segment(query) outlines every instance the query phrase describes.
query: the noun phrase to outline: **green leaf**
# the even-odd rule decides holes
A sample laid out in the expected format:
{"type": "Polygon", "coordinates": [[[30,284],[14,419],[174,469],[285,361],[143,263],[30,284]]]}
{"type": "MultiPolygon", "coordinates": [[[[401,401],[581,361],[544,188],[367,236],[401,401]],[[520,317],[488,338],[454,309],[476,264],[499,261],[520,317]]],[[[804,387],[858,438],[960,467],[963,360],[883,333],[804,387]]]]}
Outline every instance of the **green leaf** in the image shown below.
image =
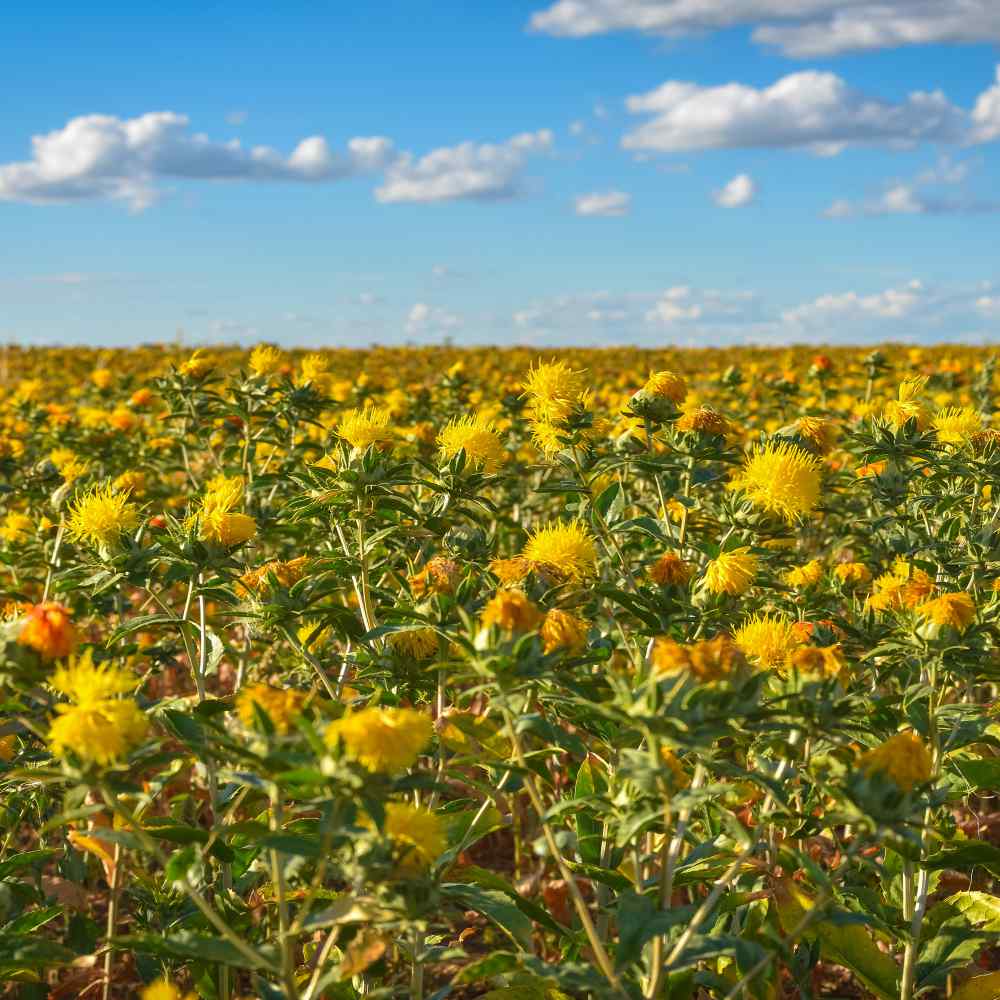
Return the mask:
{"type": "Polygon", "coordinates": [[[666,933],[672,928],[689,920],[694,912],[695,906],[676,907],[666,910],[659,910],[652,898],[633,891],[623,892],[619,898],[616,915],[619,937],[619,942],[615,958],[616,968],[623,968],[640,959],[643,946],[655,937],[666,933]]]}
{"type": "MultiPolygon", "coordinates": [[[[895,1000],[899,992],[900,968],[891,956],[880,950],[863,925],[857,923],[857,915],[845,910],[829,909],[826,917],[806,926],[801,936],[807,940],[818,940],[824,959],[846,966],[873,992],[884,1000],[895,1000]]],[[[803,890],[786,879],[775,886],[775,899],[780,923],[786,934],[800,926],[815,903],[803,890]]]]}
{"type": "Polygon", "coordinates": [[[960,892],[936,904],[925,918],[925,934],[921,944],[916,972],[917,984],[923,988],[944,985],[950,972],[974,959],[984,947],[996,942],[1000,934],[1000,900],[986,892],[960,892]]]}
{"type": "Polygon", "coordinates": [[[952,869],[967,872],[977,865],[985,867],[992,872],[995,867],[1000,872],[1000,848],[984,841],[970,841],[954,842],[948,847],[930,856],[923,866],[931,870],[952,869]]]}
{"type": "Polygon", "coordinates": [[[25,852],[8,859],[0,864],[0,880],[25,868],[47,860],[60,852],[53,849],[44,849],[25,852]]]}
{"type": "MultiPolygon", "coordinates": [[[[582,862],[596,866],[600,866],[603,826],[589,810],[581,810],[575,817],[577,837],[577,848],[582,862]]],[[[607,785],[603,776],[595,772],[589,755],[584,761],[578,772],[574,790],[574,799],[588,800],[595,797],[598,791],[605,792],[607,785]]]]}
{"type": "Polygon", "coordinates": [[[275,971],[275,958],[272,947],[257,948],[262,960],[254,963],[230,942],[222,938],[199,935],[188,931],[181,931],[171,935],[139,934],[112,938],[113,943],[117,948],[152,954],[162,958],[197,959],[239,968],[275,971]]]}
{"type": "Polygon", "coordinates": [[[992,791],[1000,786],[1000,758],[988,758],[984,759],[953,759],[951,762],[959,772],[963,778],[976,788],[985,788],[992,791]]]}
{"type": "Polygon", "coordinates": [[[61,945],[44,937],[33,934],[12,934],[0,931],[0,954],[4,968],[29,969],[42,969],[48,966],[68,964],[77,957],[73,952],[61,945]]]}
{"type": "Polygon", "coordinates": [[[485,889],[494,890],[504,893],[528,918],[561,935],[566,933],[565,928],[551,917],[548,911],[533,901],[520,895],[514,886],[501,875],[474,865],[469,865],[451,869],[448,874],[451,881],[466,884],[475,884],[485,889]]]}
{"type": "Polygon", "coordinates": [[[526,950],[532,950],[532,923],[510,899],[506,894],[495,890],[488,890],[474,884],[445,883],[441,885],[441,892],[444,897],[466,909],[473,910],[488,918],[509,935],[513,942],[526,950]]]}
{"type": "Polygon", "coordinates": [[[24,934],[29,933],[44,925],[63,913],[63,905],[56,904],[37,909],[21,915],[9,923],[1,930],[0,934],[24,934]]]}

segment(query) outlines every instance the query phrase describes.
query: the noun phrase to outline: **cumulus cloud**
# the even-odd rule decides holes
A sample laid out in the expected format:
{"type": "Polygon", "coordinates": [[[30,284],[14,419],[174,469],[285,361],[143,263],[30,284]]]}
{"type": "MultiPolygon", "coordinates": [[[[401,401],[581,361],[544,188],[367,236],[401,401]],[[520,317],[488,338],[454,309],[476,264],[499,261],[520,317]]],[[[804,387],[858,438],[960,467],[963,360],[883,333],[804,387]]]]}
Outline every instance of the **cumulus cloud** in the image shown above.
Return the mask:
{"type": "Polygon", "coordinates": [[[1000,312],[1000,294],[995,283],[937,286],[915,279],[881,289],[833,289],[797,305],[769,300],[751,290],[702,288],[682,283],[651,292],[590,291],[536,300],[512,313],[513,324],[522,338],[537,344],[687,344],[704,347],[730,344],[847,343],[874,343],[890,340],[915,341],[979,340],[988,336],[1000,312]]]}
{"type": "Polygon", "coordinates": [[[582,216],[623,216],[629,213],[631,202],[631,195],[621,191],[614,190],[606,192],[593,192],[575,197],[575,214],[582,216]]]}
{"type": "Polygon", "coordinates": [[[969,160],[957,162],[943,156],[935,166],[922,171],[910,179],[889,181],[879,195],[862,200],[837,199],[824,210],[823,215],[828,218],[838,219],[862,216],[904,215],[985,214],[1000,212],[1000,201],[979,198],[963,187],[974,165],[969,160]]]}
{"type": "Polygon", "coordinates": [[[668,38],[748,26],[753,28],[752,38],[758,43],[778,47],[784,54],[796,58],[830,56],[847,52],[923,44],[1000,42],[1000,19],[995,0],[559,0],[531,16],[530,28],[557,36],[578,38],[628,30],[668,38]]]}
{"type": "Polygon", "coordinates": [[[46,203],[106,198],[126,200],[137,210],[145,207],[158,196],[157,180],[236,180],[324,182],[380,168],[393,154],[390,140],[380,137],[350,139],[345,153],[335,153],[323,137],[306,137],[285,157],[270,146],[243,147],[239,141],[215,142],[203,134],[190,132],[188,116],[170,112],[152,112],[128,120],[106,115],[88,115],[71,119],[63,128],[32,138],[32,159],[0,165],[0,200],[46,203]]]}
{"type": "Polygon", "coordinates": [[[923,143],[968,144],[990,141],[1000,135],[1000,81],[980,96],[971,112],[952,103],[941,91],[914,91],[899,102],[888,101],[854,88],[833,72],[805,71],[789,74],[764,89],[738,83],[715,86],[672,80],[649,92],[628,97],[625,105],[630,114],[650,116],[647,121],[625,134],[621,145],[629,150],[667,152],[730,148],[799,148],[822,156],[833,156],[850,147],[871,146],[904,149],[923,143]]]}
{"type": "Polygon", "coordinates": [[[854,291],[821,295],[812,301],[782,312],[781,319],[785,324],[794,326],[829,325],[842,319],[863,316],[885,319],[901,319],[912,315],[921,305],[925,297],[925,289],[923,283],[915,279],[902,287],[886,289],[877,293],[861,295],[854,291]]]}
{"type": "Polygon", "coordinates": [[[406,333],[410,336],[418,336],[430,334],[447,334],[461,328],[464,324],[464,318],[460,315],[444,308],[431,305],[424,302],[417,302],[408,311],[405,323],[406,333]]]}
{"type": "Polygon", "coordinates": [[[537,300],[513,312],[511,319],[522,335],[549,343],[599,343],[603,342],[640,343],[666,335],[676,342],[710,331],[716,342],[729,342],[740,339],[744,331],[761,320],[759,304],[753,292],[694,288],[689,285],[675,285],[659,291],[623,293],[601,290],[563,295],[537,300]]]}
{"type": "Polygon", "coordinates": [[[400,156],[386,168],[383,184],[376,189],[376,198],[381,202],[418,202],[427,203],[462,199],[483,200],[497,200],[513,197],[522,192],[522,172],[529,156],[550,150],[554,144],[551,130],[543,129],[535,132],[521,133],[502,143],[490,144],[463,143],[456,146],[439,148],[419,158],[407,153],[400,156]]]}
{"type": "Polygon", "coordinates": [[[756,184],[749,175],[742,173],[731,179],[723,188],[713,192],[713,199],[718,206],[726,208],[735,208],[747,205],[753,201],[756,194],[756,184]]]}
{"type": "Polygon", "coordinates": [[[360,175],[384,175],[375,197],[384,202],[503,198],[521,192],[521,174],[528,157],[552,147],[552,133],[547,130],[520,134],[500,144],[465,143],[432,151],[421,158],[396,150],[390,138],[375,136],[350,138],[343,150],[334,150],[323,136],[306,137],[286,155],[267,145],[244,147],[239,140],[220,142],[191,130],[188,116],[169,111],[149,113],[130,119],[94,114],[71,119],[63,128],[31,138],[32,158],[0,165],[0,200],[45,204],[101,199],[126,201],[135,212],[150,206],[171,181],[329,182],[360,175]]]}

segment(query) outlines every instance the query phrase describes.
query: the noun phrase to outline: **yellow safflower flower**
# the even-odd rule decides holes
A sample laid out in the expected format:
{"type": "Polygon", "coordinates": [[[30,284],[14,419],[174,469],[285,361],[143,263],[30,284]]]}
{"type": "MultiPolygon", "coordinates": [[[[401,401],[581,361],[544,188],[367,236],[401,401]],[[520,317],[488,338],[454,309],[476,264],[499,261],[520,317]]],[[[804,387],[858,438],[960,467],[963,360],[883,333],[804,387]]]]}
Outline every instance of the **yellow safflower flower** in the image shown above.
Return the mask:
{"type": "Polygon", "coordinates": [[[130,750],[143,740],[148,730],[148,720],[133,700],[115,697],[133,690],[136,681],[128,672],[111,665],[95,665],[89,647],[81,656],[73,658],[56,672],[51,682],[54,689],[70,698],[70,703],[56,705],[57,716],[52,720],[48,736],[49,747],[53,754],[65,757],[69,752],[84,762],[106,765],[122,760],[130,750]]]}
{"type": "Polygon", "coordinates": [[[558,609],[551,609],[546,614],[540,630],[544,653],[551,653],[557,650],[562,650],[568,653],[576,653],[586,648],[589,623],[571,613],[558,609]]]}
{"type": "Polygon", "coordinates": [[[819,500],[820,482],[820,464],[817,458],[790,442],[769,442],[764,445],[755,446],[733,484],[735,488],[741,490],[752,505],[767,512],[780,516],[790,523],[813,509],[819,500]]]}
{"type": "Polygon", "coordinates": [[[288,688],[279,688],[263,683],[242,687],[236,698],[235,705],[239,719],[248,728],[253,727],[256,721],[255,707],[263,711],[270,719],[278,733],[285,734],[289,731],[296,715],[300,714],[307,699],[307,693],[288,688]]]}
{"type": "Polygon", "coordinates": [[[336,427],[336,434],[358,451],[365,451],[370,445],[384,446],[392,441],[393,435],[389,427],[390,414],[387,409],[379,409],[369,406],[362,410],[353,409],[345,413],[336,427]]]}
{"type": "Polygon", "coordinates": [[[104,486],[96,486],[71,505],[66,525],[68,534],[72,539],[86,542],[94,547],[105,548],[119,541],[122,534],[134,530],[139,520],[138,507],[128,502],[128,493],[117,492],[112,483],[104,486]]]}
{"type": "Polygon", "coordinates": [[[576,410],[582,407],[587,385],[585,372],[573,370],[565,361],[538,362],[535,367],[530,369],[523,385],[524,394],[528,399],[531,412],[536,421],[546,424],[557,424],[565,422],[576,410]]]}
{"type": "Polygon", "coordinates": [[[749,547],[739,547],[721,553],[707,565],[705,573],[705,586],[711,593],[737,596],[745,592],[752,585],[757,572],[758,558],[750,552],[749,547]]]}
{"type": "Polygon", "coordinates": [[[595,543],[583,524],[578,521],[566,522],[552,522],[533,531],[521,554],[534,567],[562,579],[578,581],[597,575],[597,555],[595,543]]]}
{"type": "Polygon", "coordinates": [[[867,774],[881,773],[890,779],[902,790],[910,791],[917,785],[928,781],[932,774],[933,763],[931,754],[919,735],[911,730],[896,734],[878,746],[862,754],[858,762],[861,770],[867,774]]]}
{"type": "Polygon", "coordinates": [[[919,616],[939,626],[950,626],[962,633],[974,621],[977,608],[972,598],[966,591],[941,594],[937,597],[917,606],[916,611],[919,616]]]}
{"type": "Polygon", "coordinates": [[[485,629],[494,625],[506,631],[519,632],[528,632],[538,627],[542,617],[541,613],[537,606],[521,592],[516,590],[500,590],[486,605],[481,616],[481,624],[485,629]]]}
{"type": "Polygon", "coordinates": [[[396,773],[410,767],[431,741],[433,727],[429,714],[409,708],[388,708],[374,707],[346,713],[341,719],[331,722],[325,732],[326,744],[332,748],[342,744],[346,755],[354,759],[373,772],[396,773]]]}
{"type": "Polygon", "coordinates": [[[780,669],[785,666],[791,653],[803,642],[790,621],[782,616],[766,614],[751,615],[734,633],[734,641],[751,662],[764,669],[780,669]]]}
{"type": "Polygon", "coordinates": [[[386,804],[384,832],[392,842],[396,859],[396,874],[403,877],[418,875],[426,871],[447,847],[444,822],[438,814],[424,808],[405,803],[390,802],[386,804]]]}
{"type": "Polygon", "coordinates": [[[448,461],[464,450],[468,463],[473,466],[480,466],[487,472],[494,472],[506,457],[506,452],[492,422],[479,415],[472,415],[451,420],[437,436],[437,443],[441,456],[448,461]]]}

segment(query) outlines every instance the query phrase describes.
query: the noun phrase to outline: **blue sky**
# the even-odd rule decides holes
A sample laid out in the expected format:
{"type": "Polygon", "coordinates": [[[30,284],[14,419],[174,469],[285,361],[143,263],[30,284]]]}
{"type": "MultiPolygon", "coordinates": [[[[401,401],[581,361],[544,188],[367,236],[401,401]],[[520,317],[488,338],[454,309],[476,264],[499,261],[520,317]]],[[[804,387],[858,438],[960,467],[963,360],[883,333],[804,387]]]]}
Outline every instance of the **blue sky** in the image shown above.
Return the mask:
{"type": "Polygon", "coordinates": [[[990,340],[1000,331],[1000,2],[985,0],[483,0],[173,4],[162,14],[99,0],[86,5],[43,2],[5,10],[0,46],[0,337],[28,342],[125,344],[184,335],[189,342],[266,340],[306,345],[417,341],[664,344],[990,340]]]}

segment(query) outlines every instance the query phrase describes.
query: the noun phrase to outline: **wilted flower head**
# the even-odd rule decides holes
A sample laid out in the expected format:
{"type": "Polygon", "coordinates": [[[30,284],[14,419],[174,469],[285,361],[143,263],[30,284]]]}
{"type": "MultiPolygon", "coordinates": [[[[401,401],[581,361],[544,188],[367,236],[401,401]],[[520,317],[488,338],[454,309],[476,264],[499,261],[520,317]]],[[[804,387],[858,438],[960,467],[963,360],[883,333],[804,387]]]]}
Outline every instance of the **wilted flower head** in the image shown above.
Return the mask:
{"type": "Polygon", "coordinates": [[[720,634],[710,640],[704,640],[689,644],[682,644],[665,637],[656,638],[651,653],[651,663],[657,674],[668,676],[687,673],[701,682],[710,683],[728,678],[746,665],[746,660],[742,652],[728,636],[720,634]]]}
{"type": "Polygon", "coordinates": [[[106,548],[119,541],[122,533],[132,531],[138,525],[138,508],[128,500],[128,494],[116,492],[112,484],[102,487],[97,485],[70,506],[66,527],[69,536],[75,540],[84,541],[97,548],[106,548]]]}
{"type": "Polygon", "coordinates": [[[805,416],[798,419],[794,426],[795,433],[814,451],[820,455],[825,455],[832,449],[837,437],[836,428],[830,421],[817,417],[805,416]]]}
{"type": "Polygon", "coordinates": [[[693,575],[695,568],[674,552],[666,552],[649,568],[649,575],[659,586],[683,586],[687,584],[693,575]]]}
{"type": "Polygon", "coordinates": [[[712,407],[705,405],[695,405],[686,408],[675,423],[676,429],[686,432],[696,432],[711,436],[725,436],[731,433],[732,429],[728,420],[720,413],[712,407]]]}
{"type": "Polygon", "coordinates": [[[817,458],[790,442],[771,442],[755,446],[732,486],[741,490],[753,506],[781,517],[791,523],[798,517],[811,511],[818,501],[820,488],[820,464],[817,458]]]}
{"type": "Polygon", "coordinates": [[[483,467],[486,472],[494,472],[506,457],[506,452],[492,422],[479,415],[473,415],[453,419],[442,429],[437,438],[438,449],[443,458],[450,459],[464,450],[469,465],[483,467]]]}
{"type": "Polygon", "coordinates": [[[880,773],[890,779],[902,790],[910,791],[917,785],[928,781],[932,774],[933,764],[931,754],[919,735],[911,730],[896,734],[878,746],[861,755],[858,766],[867,774],[880,773]]]}
{"type": "Polygon", "coordinates": [[[54,602],[44,602],[30,608],[24,618],[17,641],[21,645],[35,649],[43,658],[49,660],[65,658],[73,652],[77,643],[77,633],[72,623],[69,610],[61,604],[54,602]]]}
{"type": "Polygon", "coordinates": [[[410,591],[417,597],[422,597],[433,594],[449,594],[453,593],[459,581],[461,569],[455,561],[441,556],[435,556],[430,559],[420,571],[409,578],[410,591]]]}
{"type": "Polygon", "coordinates": [[[783,669],[791,653],[801,644],[801,640],[792,622],[779,615],[763,614],[755,614],[744,621],[734,634],[734,642],[754,664],[765,669],[783,669]]]}
{"type": "Polygon", "coordinates": [[[707,565],[705,575],[705,586],[711,593],[737,596],[745,592],[753,583],[758,567],[758,558],[750,552],[749,547],[739,547],[721,553],[707,565]]]}
{"type": "Polygon", "coordinates": [[[241,576],[239,582],[243,589],[253,593],[262,593],[268,586],[270,577],[274,577],[280,586],[286,589],[290,588],[304,577],[308,568],[309,556],[302,556],[288,561],[271,561],[248,571],[241,576]]]}
{"type": "Polygon", "coordinates": [[[325,733],[325,741],[332,749],[341,743],[347,756],[356,760],[370,771],[393,774],[409,768],[430,742],[433,734],[432,720],[428,714],[409,708],[388,708],[374,707],[348,713],[328,726],[325,733]]]}
{"type": "Polygon", "coordinates": [[[532,566],[560,579],[579,581],[595,575],[597,570],[597,554],[594,540],[580,521],[552,522],[537,529],[533,532],[523,550],[522,555],[532,566]]]}

